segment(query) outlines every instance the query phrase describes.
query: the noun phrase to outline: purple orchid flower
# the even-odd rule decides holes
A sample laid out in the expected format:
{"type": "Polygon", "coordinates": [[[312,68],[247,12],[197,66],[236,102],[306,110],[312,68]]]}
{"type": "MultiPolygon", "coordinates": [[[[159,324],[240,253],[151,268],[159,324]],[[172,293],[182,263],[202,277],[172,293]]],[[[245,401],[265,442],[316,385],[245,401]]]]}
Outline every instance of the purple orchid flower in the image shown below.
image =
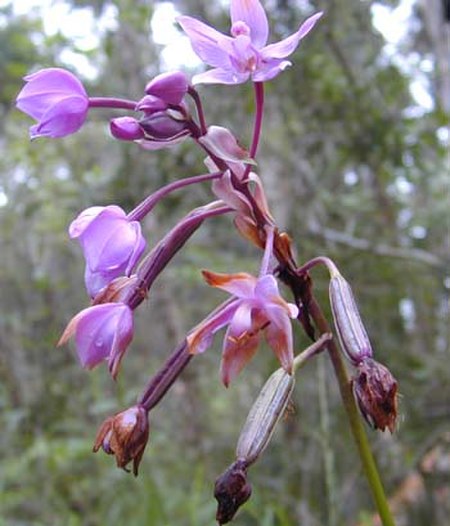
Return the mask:
{"type": "Polygon", "coordinates": [[[298,317],[298,309],[294,304],[288,303],[280,296],[276,280],[273,275],[267,274],[258,278],[246,273],[228,274],[218,274],[207,271],[202,272],[208,284],[220,288],[233,295],[232,299],[217,310],[191,332],[187,339],[190,352],[194,354],[202,352],[210,345],[213,334],[225,326],[228,326],[224,341],[221,368],[221,378],[226,387],[239,373],[255,354],[259,345],[261,332],[265,334],[266,339],[285,370],[290,373],[292,369],[293,357],[293,339],[290,318],[298,317]]]}
{"type": "Polygon", "coordinates": [[[231,0],[230,10],[231,18],[231,36],[226,35],[192,17],[182,16],[177,19],[189,38],[194,51],[200,57],[202,61],[215,68],[192,77],[193,84],[204,83],[237,84],[247,81],[250,77],[255,82],[264,82],[272,79],[292,63],[285,59],[295,51],[301,39],[305,37],[314,26],[323,13],[319,12],[310,17],[301,25],[297,31],[285,39],[273,44],[267,45],[269,31],[267,16],[259,0],[231,0]]]}
{"type": "Polygon", "coordinates": [[[89,98],[81,82],[71,72],[58,68],[47,68],[39,71],[24,78],[27,83],[17,96],[16,105],[18,109],[35,119],[38,123],[30,128],[30,137],[33,139],[41,136],[55,138],[63,137],[74,133],[79,130],[86,120],[89,104],[89,98]]]}
{"type": "Polygon", "coordinates": [[[114,279],[122,275],[129,276],[146,247],[146,242],[142,235],[140,223],[136,221],[130,221],[124,211],[116,205],[111,205],[104,207],[91,207],[83,211],[70,225],[69,234],[72,239],[78,239],[83,250],[86,262],[85,281],[87,289],[91,297],[95,296],[100,290],[114,279]]]}
{"type": "Polygon", "coordinates": [[[75,339],[78,357],[83,368],[91,369],[104,360],[108,361],[110,373],[116,378],[121,360],[133,336],[133,319],[132,312],[129,306],[123,303],[105,303],[86,308],[80,312],[70,321],[59,340],[58,345],[64,345],[73,335],[75,339]]]}

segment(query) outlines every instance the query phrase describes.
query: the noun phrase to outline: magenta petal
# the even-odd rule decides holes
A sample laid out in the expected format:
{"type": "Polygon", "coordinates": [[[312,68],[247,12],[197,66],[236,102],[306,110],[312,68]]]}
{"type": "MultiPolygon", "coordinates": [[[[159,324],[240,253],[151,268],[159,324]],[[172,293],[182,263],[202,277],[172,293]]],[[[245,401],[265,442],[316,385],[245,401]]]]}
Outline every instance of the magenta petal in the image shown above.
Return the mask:
{"type": "Polygon", "coordinates": [[[253,45],[258,49],[263,47],[266,43],[268,38],[269,30],[268,22],[266,14],[259,0],[231,0],[230,10],[232,25],[242,20],[250,29],[250,37],[253,45]]]}
{"type": "Polygon", "coordinates": [[[292,327],[288,317],[286,315],[283,329],[272,323],[269,325],[265,331],[265,335],[268,343],[279,360],[282,367],[289,373],[292,371],[293,360],[294,356],[293,351],[292,327]]]}
{"type": "Polygon", "coordinates": [[[263,64],[252,74],[252,80],[255,82],[263,82],[268,81],[272,79],[282,72],[288,67],[293,64],[289,61],[281,59],[271,59],[269,60],[265,60],[263,64]]]}
{"type": "Polygon", "coordinates": [[[80,361],[83,367],[91,368],[110,356],[112,352],[125,351],[132,338],[133,330],[133,319],[131,310],[127,305],[116,303],[106,303],[87,308],[77,315],[78,319],[75,330],[75,340],[80,361]]]}
{"type": "Polygon", "coordinates": [[[104,207],[98,206],[94,206],[86,209],[79,214],[76,219],[72,221],[69,227],[69,236],[73,239],[75,239],[82,235],[93,219],[95,219],[104,209],[104,207]]]}
{"type": "Polygon", "coordinates": [[[307,19],[300,27],[297,32],[278,42],[264,47],[261,51],[261,55],[263,59],[278,59],[285,58],[291,54],[297,47],[301,39],[305,37],[311,30],[324,13],[320,12],[307,19]]]}
{"type": "Polygon", "coordinates": [[[192,84],[220,84],[231,85],[243,83],[250,77],[250,73],[238,73],[232,69],[227,70],[219,68],[214,69],[195,75],[192,79],[192,84]]]}
{"type": "Polygon", "coordinates": [[[222,49],[220,43],[224,41],[229,41],[233,39],[219,32],[213,28],[194,18],[187,16],[181,16],[176,19],[190,39],[192,47],[196,54],[200,57],[202,61],[214,67],[225,67],[229,66],[229,60],[227,52],[222,49]]]}
{"type": "Polygon", "coordinates": [[[147,85],[145,89],[146,93],[156,97],[168,104],[176,105],[180,104],[185,94],[187,93],[189,85],[186,75],[180,71],[172,71],[170,72],[162,73],[151,80],[147,85]]]}
{"type": "Polygon", "coordinates": [[[78,96],[71,96],[60,100],[52,106],[43,114],[39,123],[30,129],[31,138],[35,138],[39,136],[45,136],[53,138],[59,138],[74,133],[80,129],[85,122],[88,109],[88,100],[78,96]]]}
{"type": "Polygon", "coordinates": [[[237,342],[231,336],[229,327],[225,336],[223,350],[221,365],[221,377],[225,386],[228,386],[233,379],[238,375],[245,366],[253,357],[257,351],[260,339],[259,332],[246,338],[245,341],[237,342]]]}
{"type": "Polygon", "coordinates": [[[250,302],[242,301],[234,314],[229,326],[227,334],[228,338],[235,338],[237,339],[246,333],[251,330],[252,324],[252,306],[250,302]]]}

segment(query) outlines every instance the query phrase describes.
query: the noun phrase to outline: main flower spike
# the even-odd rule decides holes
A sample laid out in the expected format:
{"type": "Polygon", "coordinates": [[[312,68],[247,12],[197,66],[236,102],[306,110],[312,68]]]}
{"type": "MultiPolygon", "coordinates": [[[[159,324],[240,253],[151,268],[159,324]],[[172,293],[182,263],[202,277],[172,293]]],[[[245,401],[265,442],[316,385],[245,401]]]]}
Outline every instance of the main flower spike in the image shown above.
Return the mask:
{"type": "Polygon", "coordinates": [[[267,45],[269,31],[267,16],[259,0],[231,0],[230,8],[231,22],[231,36],[227,36],[204,23],[187,15],[176,18],[189,38],[193,49],[202,61],[215,68],[192,77],[193,84],[204,83],[237,84],[243,83],[250,78],[255,82],[264,82],[272,79],[289,66],[291,62],[285,59],[295,51],[301,39],[305,37],[314,26],[323,13],[319,12],[307,19],[294,34],[276,43],[267,45]]]}
{"type": "Polygon", "coordinates": [[[111,374],[115,379],[122,358],[133,337],[133,316],[130,307],[123,303],[105,303],[86,308],[73,317],[67,326],[58,342],[58,346],[66,343],[74,335],[78,355],[81,365],[86,368],[90,369],[107,359],[111,374]]]}
{"type": "Polygon", "coordinates": [[[111,205],[104,207],[91,207],[81,212],[75,220],[69,225],[69,234],[72,239],[77,239],[82,247],[86,261],[85,281],[88,292],[92,298],[105,286],[115,278],[122,275],[129,276],[146,247],[146,242],[141,232],[140,222],[136,221],[130,221],[124,211],[116,205],[111,205]]]}
{"type": "Polygon", "coordinates": [[[47,68],[39,71],[24,78],[27,83],[17,96],[16,105],[18,109],[35,119],[39,123],[29,128],[31,139],[42,137],[60,138],[72,134],[79,130],[86,120],[89,104],[89,98],[81,82],[71,72],[58,68],[47,68]]]}

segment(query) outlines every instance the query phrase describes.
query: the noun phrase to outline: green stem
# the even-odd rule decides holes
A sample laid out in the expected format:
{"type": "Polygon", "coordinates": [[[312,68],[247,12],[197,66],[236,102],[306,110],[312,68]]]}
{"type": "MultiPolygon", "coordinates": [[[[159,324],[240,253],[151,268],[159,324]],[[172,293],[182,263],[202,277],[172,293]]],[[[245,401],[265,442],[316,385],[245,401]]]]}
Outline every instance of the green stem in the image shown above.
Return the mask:
{"type": "MultiPolygon", "coordinates": [[[[336,375],[341,395],[350,425],[351,431],[356,444],[366,477],[368,482],[383,526],[396,526],[389,508],[384,490],[373,455],[372,454],[367,436],[364,428],[352,393],[350,380],[341,355],[333,340],[328,343],[328,350],[336,375]]],[[[330,328],[326,319],[323,314],[319,305],[312,295],[309,307],[309,311],[317,326],[320,332],[326,333],[330,333],[330,328]]]]}

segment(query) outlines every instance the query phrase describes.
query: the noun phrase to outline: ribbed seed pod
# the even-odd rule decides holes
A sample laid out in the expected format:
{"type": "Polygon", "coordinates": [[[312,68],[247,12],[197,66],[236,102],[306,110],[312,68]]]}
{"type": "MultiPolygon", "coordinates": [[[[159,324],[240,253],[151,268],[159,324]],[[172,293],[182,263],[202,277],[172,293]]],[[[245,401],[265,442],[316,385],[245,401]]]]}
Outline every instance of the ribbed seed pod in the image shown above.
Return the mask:
{"type": "Polygon", "coordinates": [[[239,438],[236,450],[236,458],[244,460],[248,466],[256,461],[267,445],[274,431],[276,425],[283,413],[287,405],[294,387],[295,382],[294,377],[285,372],[283,369],[279,369],[270,376],[253,405],[249,413],[239,438]]]}
{"type": "Polygon", "coordinates": [[[331,308],[337,334],[343,351],[352,364],[356,366],[366,359],[372,357],[372,349],[369,338],[363,324],[350,286],[346,280],[339,273],[331,278],[329,289],[331,308]]]}

